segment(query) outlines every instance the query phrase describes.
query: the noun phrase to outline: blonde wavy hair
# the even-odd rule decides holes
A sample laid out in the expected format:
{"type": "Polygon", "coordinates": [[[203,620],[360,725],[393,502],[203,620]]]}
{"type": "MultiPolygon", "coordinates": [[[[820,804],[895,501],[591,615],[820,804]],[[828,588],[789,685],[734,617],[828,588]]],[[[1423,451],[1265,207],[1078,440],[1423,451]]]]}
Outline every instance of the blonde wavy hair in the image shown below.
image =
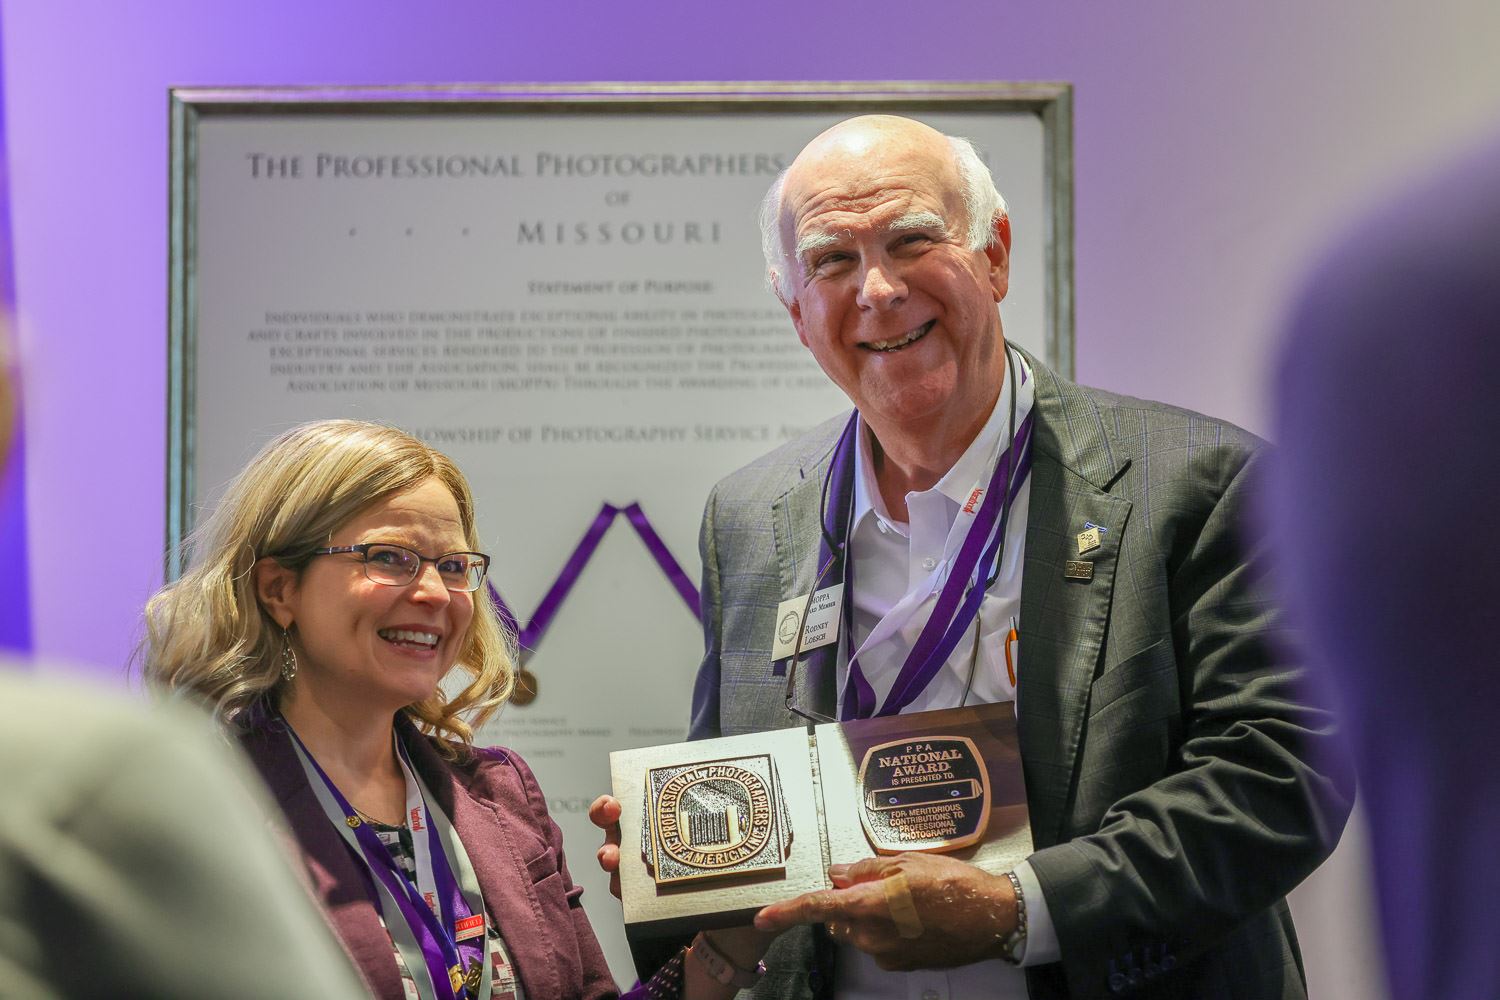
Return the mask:
{"type": "MultiPolygon", "coordinates": [[[[397,428],[363,421],[327,420],[299,425],[271,441],[231,483],[211,516],[185,544],[196,557],[186,574],[157,593],[145,606],[146,636],[137,655],[145,681],[157,690],[201,699],[225,725],[244,724],[249,708],[274,697],[281,684],[281,630],[256,597],[253,567],[259,558],[274,557],[283,566],[300,571],[340,527],[371,506],[435,477],[455,496],[467,547],[479,550],[472,492],[463,474],[448,457],[397,428]]],[[[421,731],[439,736],[439,747],[452,755],[458,751],[449,741],[471,746],[474,731],[502,705],[513,687],[514,640],[483,591],[475,594],[473,619],[455,664],[471,681],[450,700],[439,686],[433,695],[404,709],[421,731]]]]}

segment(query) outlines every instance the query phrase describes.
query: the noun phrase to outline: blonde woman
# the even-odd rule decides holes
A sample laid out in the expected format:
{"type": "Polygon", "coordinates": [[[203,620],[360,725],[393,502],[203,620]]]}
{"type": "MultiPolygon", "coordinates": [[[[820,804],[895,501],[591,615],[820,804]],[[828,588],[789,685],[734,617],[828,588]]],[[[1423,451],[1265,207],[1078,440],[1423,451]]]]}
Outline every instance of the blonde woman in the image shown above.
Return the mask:
{"type": "Polygon", "coordinates": [[[345,948],[375,996],[484,1000],[506,996],[545,998],[614,996],[616,990],[563,859],[561,836],[529,767],[508,750],[473,748],[472,733],[506,698],[513,678],[508,638],[481,590],[490,559],[480,552],[470,488],[451,460],[397,429],[350,420],[297,426],[268,445],[233,483],[196,538],[197,565],[148,603],[144,671],[153,686],[198,696],[232,729],[282,809],[293,845],[345,948]]]}

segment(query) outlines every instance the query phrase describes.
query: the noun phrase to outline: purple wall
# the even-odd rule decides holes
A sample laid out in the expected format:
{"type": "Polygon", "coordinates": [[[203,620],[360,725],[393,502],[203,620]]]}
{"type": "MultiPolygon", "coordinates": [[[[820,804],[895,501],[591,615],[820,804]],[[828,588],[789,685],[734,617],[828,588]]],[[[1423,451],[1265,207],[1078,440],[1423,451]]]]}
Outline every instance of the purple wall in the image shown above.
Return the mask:
{"type": "MultiPolygon", "coordinates": [[[[0,552],[8,556],[0,572],[0,651],[28,652],[31,648],[32,629],[29,593],[30,587],[25,492],[23,431],[15,414],[0,414],[0,427],[8,426],[13,437],[9,453],[0,446],[0,552]]],[[[14,353],[12,316],[14,307],[13,252],[4,108],[0,106],[0,378],[15,379],[11,360],[14,353]]],[[[3,49],[0,49],[0,65],[3,65],[3,49]]]]}
{"type": "MultiPolygon", "coordinates": [[[[1500,116],[1500,6],[1489,0],[1260,0],[1256,3],[1198,4],[1165,0],[935,0],[923,9],[910,3],[774,0],[753,4],[458,1],[431,5],[263,0],[259,3],[4,0],[4,89],[12,165],[17,294],[28,397],[30,539],[48,554],[31,568],[36,649],[91,665],[102,677],[117,678],[138,631],[140,604],[159,582],[164,512],[167,104],[168,85],[749,79],[1064,79],[1075,83],[1077,357],[1081,380],[1205,409],[1263,430],[1262,376],[1291,281],[1327,231],[1372,190],[1500,116]],[[75,583],[77,566],[91,567],[89,584],[75,583]]],[[[1376,997],[1364,947],[1335,937],[1307,943],[1321,996],[1376,997]],[[1344,954],[1343,965],[1319,966],[1320,954],[1344,954]]],[[[1348,902],[1335,894],[1302,904],[1318,924],[1348,926],[1348,902]]]]}
{"type": "Polygon", "coordinates": [[[31,570],[37,648],[117,673],[133,641],[140,605],[159,580],[163,516],[167,141],[166,88],[174,84],[392,83],[415,81],[972,78],[1067,79],[1076,83],[1078,375],[1085,381],[1205,409],[1263,428],[1259,374],[1288,280],[1350,197],[1500,110],[1500,74],[1486,48],[1500,33],[1500,16],[1481,0],[1411,6],[1368,0],[1308,4],[1295,0],[1206,8],[1158,0],[1001,4],[982,0],[934,5],[924,35],[905,4],[771,2],[730,10],[714,4],[508,4],[491,0],[426,7],[278,0],[252,5],[5,0],[4,52],[19,304],[29,403],[31,537],[46,542],[50,558],[31,570]],[[64,584],[63,569],[81,563],[106,568],[81,623],[77,590],[64,584]]]}

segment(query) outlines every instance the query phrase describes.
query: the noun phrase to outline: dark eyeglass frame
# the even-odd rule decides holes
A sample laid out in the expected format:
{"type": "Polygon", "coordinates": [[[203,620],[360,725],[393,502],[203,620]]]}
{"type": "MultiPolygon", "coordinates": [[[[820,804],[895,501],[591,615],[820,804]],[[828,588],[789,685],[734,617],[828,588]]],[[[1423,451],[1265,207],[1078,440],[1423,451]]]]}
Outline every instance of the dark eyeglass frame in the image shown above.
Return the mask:
{"type": "Polygon", "coordinates": [[[430,563],[438,566],[445,560],[455,556],[468,557],[470,567],[462,586],[454,586],[439,568],[439,576],[448,591],[460,593],[472,593],[478,591],[483,585],[491,558],[483,553],[468,551],[447,552],[435,557],[427,557],[408,547],[394,543],[372,542],[343,546],[319,548],[311,551],[310,556],[345,554],[356,554],[360,556],[366,577],[375,583],[388,586],[408,586],[420,576],[423,564],[430,563]],[[410,577],[403,582],[377,578],[371,574],[370,568],[372,564],[369,555],[370,549],[390,549],[410,554],[418,560],[410,577]],[[477,563],[479,570],[476,578],[473,568],[477,563]]]}

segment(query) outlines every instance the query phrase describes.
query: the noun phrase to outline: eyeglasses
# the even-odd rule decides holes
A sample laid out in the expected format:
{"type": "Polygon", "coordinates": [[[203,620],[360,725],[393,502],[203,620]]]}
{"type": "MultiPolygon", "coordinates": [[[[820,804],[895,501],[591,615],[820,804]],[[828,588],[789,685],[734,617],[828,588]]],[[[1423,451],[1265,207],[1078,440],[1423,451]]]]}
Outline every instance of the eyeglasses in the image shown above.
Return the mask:
{"type": "Polygon", "coordinates": [[[489,556],[474,552],[450,552],[431,559],[403,546],[384,543],[363,543],[355,545],[314,549],[309,555],[357,554],[361,556],[365,574],[372,582],[393,586],[405,586],[416,580],[424,563],[434,563],[444,587],[450,591],[470,593],[477,591],[483,584],[489,562],[489,556]]]}

